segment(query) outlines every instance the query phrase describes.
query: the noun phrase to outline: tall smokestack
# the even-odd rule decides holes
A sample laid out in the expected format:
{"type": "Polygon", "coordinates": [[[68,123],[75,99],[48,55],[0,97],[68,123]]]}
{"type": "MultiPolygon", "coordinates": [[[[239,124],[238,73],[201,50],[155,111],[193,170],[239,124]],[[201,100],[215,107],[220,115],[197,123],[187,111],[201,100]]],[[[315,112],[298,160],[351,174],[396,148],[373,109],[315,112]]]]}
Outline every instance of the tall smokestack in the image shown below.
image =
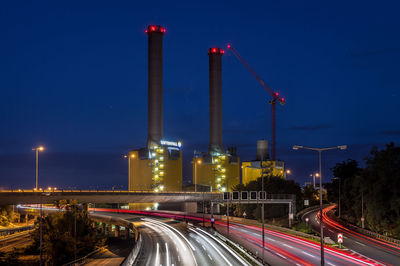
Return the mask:
{"type": "Polygon", "coordinates": [[[209,152],[223,152],[222,141],[222,56],[225,52],[220,48],[211,48],[208,50],[209,60],[209,86],[210,108],[210,137],[209,152]]]}
{"type": "Polygon", "coordinates": [[[154,25],[149,25],[146,31],[148,35],[148,134],[147,147],[153,146],[154,144],[159,145],[160,141],[163,137],[163,56],[162,58],[163,53],[162,46],[163,36],[166,31],[162,26],[154,25]]]}

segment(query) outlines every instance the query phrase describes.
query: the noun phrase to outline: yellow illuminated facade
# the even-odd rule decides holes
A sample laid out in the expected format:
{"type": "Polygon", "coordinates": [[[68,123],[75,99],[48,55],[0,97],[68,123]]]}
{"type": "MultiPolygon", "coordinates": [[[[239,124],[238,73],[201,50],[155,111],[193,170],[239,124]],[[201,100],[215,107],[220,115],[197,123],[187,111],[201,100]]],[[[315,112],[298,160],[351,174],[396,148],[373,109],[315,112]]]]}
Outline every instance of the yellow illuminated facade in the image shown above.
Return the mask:
{"type": "Polygon", "coordinates": [[[142,150],[135,150],[130,152],[129,157],[130,160],[129,191],[138,191],[142,190],[158,192],[177,191],[182,191],[182,150],[174,148],[172,150],[170,146],[158,145],[160,146],[153,146],[152,149],[142,150]]]}
{"type": "MultiPolygon", "coordinates": [[[[245,185],[252,181],[256,180],[261,177],[261,172],[260,161],[248,161],[246,162],[242,162],[241,171],[242,169],[242,183],[245,185]]],[[[284,166],[284,162],[282,161],[264,161],[262,162],[263,170],[264,174],[267,175],[278,176],[284,178],[285,178],[284,166]]]]}
{"type": "Polygon", "coordinates": [[[232,157],[227,154],[218,154],[216,155],[210,155],[202,157],[197,157],[193,158],[193,184],[196,184],[210,187],[210,191],[216,191],[221,192],[228,191],[232,191],[232,187],[238,185],[240,182],[240,157],[232,157]]]}

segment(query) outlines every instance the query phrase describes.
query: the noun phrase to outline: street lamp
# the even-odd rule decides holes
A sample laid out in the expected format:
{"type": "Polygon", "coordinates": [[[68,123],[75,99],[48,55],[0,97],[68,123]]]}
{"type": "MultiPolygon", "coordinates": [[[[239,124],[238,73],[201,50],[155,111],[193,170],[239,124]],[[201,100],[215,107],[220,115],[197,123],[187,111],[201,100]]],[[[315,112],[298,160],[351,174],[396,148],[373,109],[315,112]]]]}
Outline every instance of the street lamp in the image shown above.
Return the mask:
{"type": "Polygon", "coordinates": [[[35,188],[37,192],[38,189],[38,165],[39,151],[43,151],[44,149],[44,147],[43,146],[39,146],[39,147],[34,148],[31,150],[36,151],[36,186],[35,188]]]}
{"type": "Polygon", "coordinates": [[[194,168],[195,173],[194,174],[195,178],[194,183],[195,181],[195,192],[197,192],[197,182],[198,184],[197,177],[197,166],[198,164],[201,165],[202,161],[203,160],[199,159],[195,161],[195,167],[194,165],[195,170],[194,168]]]}
{"type": "Polygon", "coordinates": [[[129,155],[124,155],[124,158],[127,159],[128,159],[128,191],[130,190],[131,184],[131,175],[130,162],[132,158],[135,158],[135,154],[131,154],[129,155]]]}
{"type": "Polygon", "coordinates": [[[321,265],[323,266],[324,264],[324,249],[323,242],[324,244],[323,230],[323,226],[322,205],[322,172],[321,155],[323,151],[337,149],[343,150],[347,149],[347,145],[342,145],[333,147],[321,148],[306,147],[304,146],[294,145],[292,150],[296,150],[303,149],[317,151],[319,156],[319,179],[320,177],[319,184],[320,204],[320,227],[321,247],[321,265]]]}
{"type": "Polygon", "coordinates": [[[286,179],[288,175],[292,175],[290,174],[292,173],[290,169],[287,169],[284,173],[286,179]]]}
{"type": "Polygon", "coordinates": [[[316,189],[315,180],[315,178],[319,178],[320,174],[319,176],[319,173],[315,173],[313,176],[313,181],[314,189],[316,189]]]}

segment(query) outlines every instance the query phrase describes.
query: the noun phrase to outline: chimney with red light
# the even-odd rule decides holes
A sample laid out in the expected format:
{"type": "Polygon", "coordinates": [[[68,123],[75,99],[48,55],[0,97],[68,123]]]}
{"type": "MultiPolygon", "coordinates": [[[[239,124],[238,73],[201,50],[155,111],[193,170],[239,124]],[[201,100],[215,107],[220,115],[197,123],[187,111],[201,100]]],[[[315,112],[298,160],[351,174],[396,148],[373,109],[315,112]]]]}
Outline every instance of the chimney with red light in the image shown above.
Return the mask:
{"type": "Polygon", "coordinates": [[[210,153],[214,152],[221,153],[223,152],[222,139],[222,56],[225,52],[220,48],[209,48],[208,52],[209,58],[209,84],[210,120],[210,136],[209,151],[210,153]]]}
{"type": "Polygon", "coordinates": [[[148,134],[147,147],[149,148],[155,145],[159,145],[163,137],[163,50],[162,48],[163,36],[166,31],[164,27],[157,25],[151,25],[147,27],[146,32],[148,36],[148,134]]]}

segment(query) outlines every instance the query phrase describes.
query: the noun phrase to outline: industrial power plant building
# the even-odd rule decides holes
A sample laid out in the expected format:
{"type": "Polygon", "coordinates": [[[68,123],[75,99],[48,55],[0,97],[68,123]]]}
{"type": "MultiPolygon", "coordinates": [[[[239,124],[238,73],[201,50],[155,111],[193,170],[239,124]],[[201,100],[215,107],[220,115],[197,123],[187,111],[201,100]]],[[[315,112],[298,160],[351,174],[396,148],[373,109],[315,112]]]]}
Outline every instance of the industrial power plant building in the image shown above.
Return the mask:
{"type": "Polygon", "coordinates": [[[166,31],[164,27],[155,25],[149,25],[146,31],[148,38],[148,133],[147,146],[141,149],[129,151],[129,191],[146,190],[151,190],[155,192],[170,191],[182,191],[182,157],[181,142],[177,141],[168,141],[163,139],[163,36],[166,31]]]}
{"type": "Polygon", "coordinates": [[[241,166],[242,174],[242,183],[246,185],[247,184],[252,181],[254,181],[261,177],[262,173],[266,176],[275,176],[285,178],[284,169],[284,161],[275,160],[277,161],[270,160],[268,145],[268,141],[264,140],[258,140],[257,143],[257,152],[256,159],[252,161],[243,161],[241,166]]]}
{"type": "Polygon", "coordinates": [[[222,144],[222,56],[225,52],[220,48],[211,48],[208,50],[209,62],[209,123],[210,139],[209,148],[207,153],[196,153],[192,161],[193,165],[193,182],[196,192],[198,187],[205,187],[210,191],[217,191],[222,192],[227,191],[231,191],[234,186],[240,184],[240,159],[237,155],[236,147],[229,148],[225,151],[222,144]]]}
{"type": "MultiPolygon", "coordinates": [[[[146,147],[129,151],[129,191],[136,191],[141,190],[158,192],[169,191],[182,191],[182,146],[180,141],[163,140],[163,36],[166,31],[164,27],[156,25],[149,25],[146,31],[148,38],[148,135],[146,147]]],[[[193,167],[193,177],[194,191],[211,191],[218,192],[231,191],[234,186],[240,184],[240,174],[242,174],[242,183],[247,183],[261,177],[262,172],[284,177],[283,161],[270,161],[268,150],[268,142],[263,140],[257,142],[257,155],[256,160],[243,162],[240,166],[240,159],[237,154],[236,146],[224,149],[222,139],[222,58],[224,50],[220,48],[210,48],[208,52],[209,62],[209,146],[207,152],[195,153],[192,159],[193,167]]]]}

